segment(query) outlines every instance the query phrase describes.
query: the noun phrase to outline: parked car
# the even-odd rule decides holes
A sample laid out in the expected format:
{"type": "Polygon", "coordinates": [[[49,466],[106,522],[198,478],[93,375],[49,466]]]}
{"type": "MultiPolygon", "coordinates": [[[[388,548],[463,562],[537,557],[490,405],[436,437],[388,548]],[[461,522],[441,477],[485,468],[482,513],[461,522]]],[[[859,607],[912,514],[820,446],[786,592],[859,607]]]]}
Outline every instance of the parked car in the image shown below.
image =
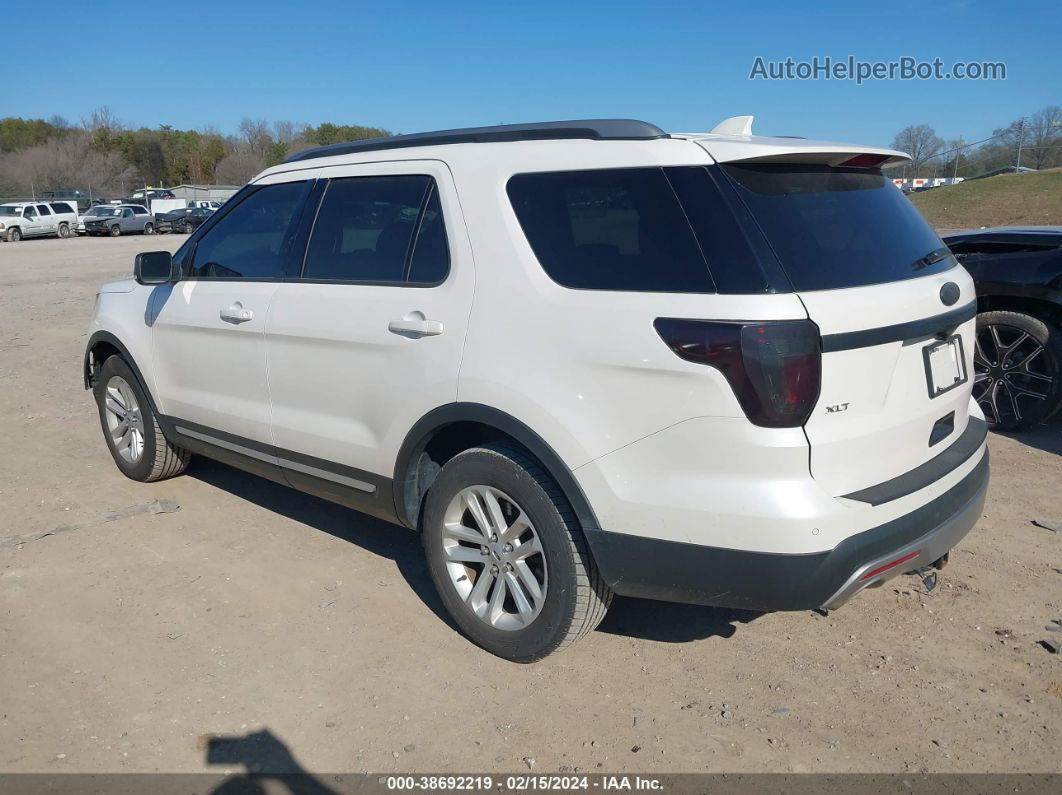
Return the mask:
{"type": "Polygon", "coordinates": [[[200,207],[187,207],[161,214],[156,216],[156,229],[160,231],[170,231],[180,233],[189,234],[195,230],[213,214],[214,210],[200,207]]]}
{"type": "Polygon", "coordinates": [[[1038,227],[1027,228],[1005,227],[980,229],[943,238],[975,281],[978,299],[977,331],[974,358],[975,379],[974,396],[990,424],[1002,430],[1025,429],[1050,417],[1062,407],[1062,228],[1038,227]]]}
{"type": "Polygon", "coordinates": [[[63,238],[69,237],[78,222],[77,212],[71,204],[64,202],[13,202],[0,205],[0,239],[15,242],[28,237],[56,236],[63,238]]]}
{"type": "Polygon", "coordinates": [[[153,234],[155,230],[154,218],[142,204],[122,204],[120,205],[101,205],[91,209],[84,215],[83,232],[88,235],[103,235],[116,236],[134,233],[153,234]]]}
{"type": "Polygon", "coordinates": [[[939,566],[980,517],[988,481],[985,422],[970,393],[976,303],[973,281],[880,167],[907,161],[900,152],[862,146],[753,136],[750,116],[724,121],[709,134],[671,135],[644,121],[602,120],[477,128],[360,141],[308,150],[266,170],[216,212],[175,252],[141,253],[134,264],[135,279],[102,286],[89,332],[83,377],[95,396],[104,437],[117,468],[133,480],[154,481],[181,473],[196,452],[421,532],[431,577],[457,626],[483,648],[514,661],[534,661],[588,634],[604,616],[613,594],[762,610],[831,609],[901,573],[939,566]]]}

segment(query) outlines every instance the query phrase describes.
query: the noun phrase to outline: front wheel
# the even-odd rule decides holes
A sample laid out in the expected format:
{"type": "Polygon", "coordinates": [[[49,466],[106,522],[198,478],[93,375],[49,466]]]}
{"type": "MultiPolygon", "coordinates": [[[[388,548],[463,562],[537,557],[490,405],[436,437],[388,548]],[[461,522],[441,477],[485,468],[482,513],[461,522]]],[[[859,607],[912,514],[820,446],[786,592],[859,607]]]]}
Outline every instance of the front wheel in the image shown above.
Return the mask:
{"type": "Polygon", "coordinates": [[[121,230],[119,225],[115,224],[109,228],[109,235],[112,237],[117,237],[121,235],[121,230]]]}
{"type": "Polygon", "coordinates": [[[973,395],[993,428],[1000,430],[1022,430],[1043,421],[1056,411],[1062,399],[1062,338],[1056,328],[1034,316],[1012,311],[991,311],[978,314],[974,358],[974,382],[973,395]]]}
{"type": "Polygon", "coordinates": [[[125,361],[115,354],[105,360],[98,374],[94,392],[105,440],[116,465],[130,479],[145,482],[162,480],[181,474],[186,468],[191,458],[191,452],[169,442],[162,430],[139,381],[125,361]]]}
{"type": "Polygon", "coordinates": [[[427,494],[422,537],[431,576],[448,611],[467,638],[493,654],[519,663],[533,662],[567,646],[589,633],[601,622],[613,595],[599,574],[572,509],[558,486],[537,462],[519,447],[497,444],[466,450],[446,463],[427,494]]]}
{"type": "Polygon", "coordinates": [[[16,228],[11,228],[8,232],[7,238],[9,242],[18,242],[22,239],[22,235],[20,229],[16,228]]]}

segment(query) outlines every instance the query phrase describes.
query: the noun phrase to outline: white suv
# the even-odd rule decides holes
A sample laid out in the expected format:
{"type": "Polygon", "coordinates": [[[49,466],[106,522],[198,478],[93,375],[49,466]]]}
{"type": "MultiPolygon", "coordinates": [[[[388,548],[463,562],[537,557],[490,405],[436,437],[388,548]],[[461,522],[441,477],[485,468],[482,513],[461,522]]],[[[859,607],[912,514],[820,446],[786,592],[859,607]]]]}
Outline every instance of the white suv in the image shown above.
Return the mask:
{"type": "Polygon", "coordinates": [[[16,242],[29,237],[57,236],[63,239],[73,235],[78,223],[78,217],[75,201],[53,201],[51,202],[16,202],[0,204],[0,240],[16,242]]]}
{"type": "Polygon", "coordinates": [[[762,610],[832,608],[890,577],[942,563],[980,516],[988,479],[985,422],[971,396],[975,296],[971,279],[880,167],[905,160],[902,153],[860,146],[751,135],[751,118],[739,117],[706,134],[670,135],[643,121],[609,120],[502,126],[375,139],[309,150],[265,171],[229,201],[176,252],[138,255],[134,279],[106,285],[99,294],[84,366],[111,453],[122,473],[144,482],[177,475],[197,452],[421,532],[432,577],[454,620],[476,644],[511,660],[534,661],[590,632],[602,618],[613,594],[762,610]]]}

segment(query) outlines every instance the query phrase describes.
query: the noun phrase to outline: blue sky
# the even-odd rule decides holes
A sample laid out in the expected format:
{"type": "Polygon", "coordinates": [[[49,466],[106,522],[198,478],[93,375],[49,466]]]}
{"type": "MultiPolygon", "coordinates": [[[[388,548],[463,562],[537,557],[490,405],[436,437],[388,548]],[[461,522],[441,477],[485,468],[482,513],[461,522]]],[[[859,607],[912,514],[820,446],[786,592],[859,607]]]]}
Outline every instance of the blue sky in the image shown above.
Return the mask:
{"type": "Polygon", "coordinates": [[[944,138],[980,139],[1022,115],[1062,101],[1062,61],[1059,50],[1062,4],[1056,0],[996,2],[957,0],[862,4],[853,2],[609,2],[536,0],[480,2],[403,0],[399,2],[192,2],[147,5],[71,4],[66,12],[24,16],[3,40],[8,77],[0,103],[0,116],[48,117],[57,113],[76,123],[102,104],[129,125],[200,127],[209,124],[231,133],[243,117],[363,124],[405,132],[494,123],[611,116],[642,118],[674,131],[705,130],[729,115],[755,114],[755,131],[886,144],[906,124],[929,123],[944,138]],[[832,81],[764,82],[747,79],[755,58],[807,60],[816,55],[874,61],[910,56],[921,59],[1005,61],[1007,81],[885,81],[866,84],[832,81]]]}

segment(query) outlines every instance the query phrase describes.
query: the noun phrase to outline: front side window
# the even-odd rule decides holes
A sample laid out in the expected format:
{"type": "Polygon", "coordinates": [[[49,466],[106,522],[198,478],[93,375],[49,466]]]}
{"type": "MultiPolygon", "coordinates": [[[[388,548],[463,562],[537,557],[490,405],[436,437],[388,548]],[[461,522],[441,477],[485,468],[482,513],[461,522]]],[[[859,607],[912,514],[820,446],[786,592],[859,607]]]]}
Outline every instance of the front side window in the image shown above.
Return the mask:
{"type": "Polygon", "coordinates": [[[334,280],[376,283],[401,283],[406,281],[412,262],[417,263],[417,277],[438,275],[441,263],[444,277],[448,262],[445,234],[442,230],[442,218],[437,201],[422,223],[422,210],[433,192],[433,180],[428,176],[402,175],[396,176],[338,178],[330,181],[321,202],[307,251],[302,277],[313,280],[334,280]]]}
{"type": "Polygon", "coordinates": [[[298,223],[299,211],[312,183],[307,181],[274,184],[257,188],[222,218],[196,242],[189,275],[198,278],[239,278],[276,279],[290,275],[295,266],[291,248],[294,230],[298,223]]]}
{"type": "Polygon", "coordinates": [[[23,213],[23,217],[29,219],[36,218],[37,214],[36,210],[32,207],[26,207],[23,213]]]}
{"type": "Polygon", "coordinates": [[[584,289],[653,292],[715,292],[715,285],[683,209],[664,171],[659,168],[621,169],[522,174],[511,177],[506,188],[517,217],[536,256],[546,273],[561,286],[584,289]]]}

